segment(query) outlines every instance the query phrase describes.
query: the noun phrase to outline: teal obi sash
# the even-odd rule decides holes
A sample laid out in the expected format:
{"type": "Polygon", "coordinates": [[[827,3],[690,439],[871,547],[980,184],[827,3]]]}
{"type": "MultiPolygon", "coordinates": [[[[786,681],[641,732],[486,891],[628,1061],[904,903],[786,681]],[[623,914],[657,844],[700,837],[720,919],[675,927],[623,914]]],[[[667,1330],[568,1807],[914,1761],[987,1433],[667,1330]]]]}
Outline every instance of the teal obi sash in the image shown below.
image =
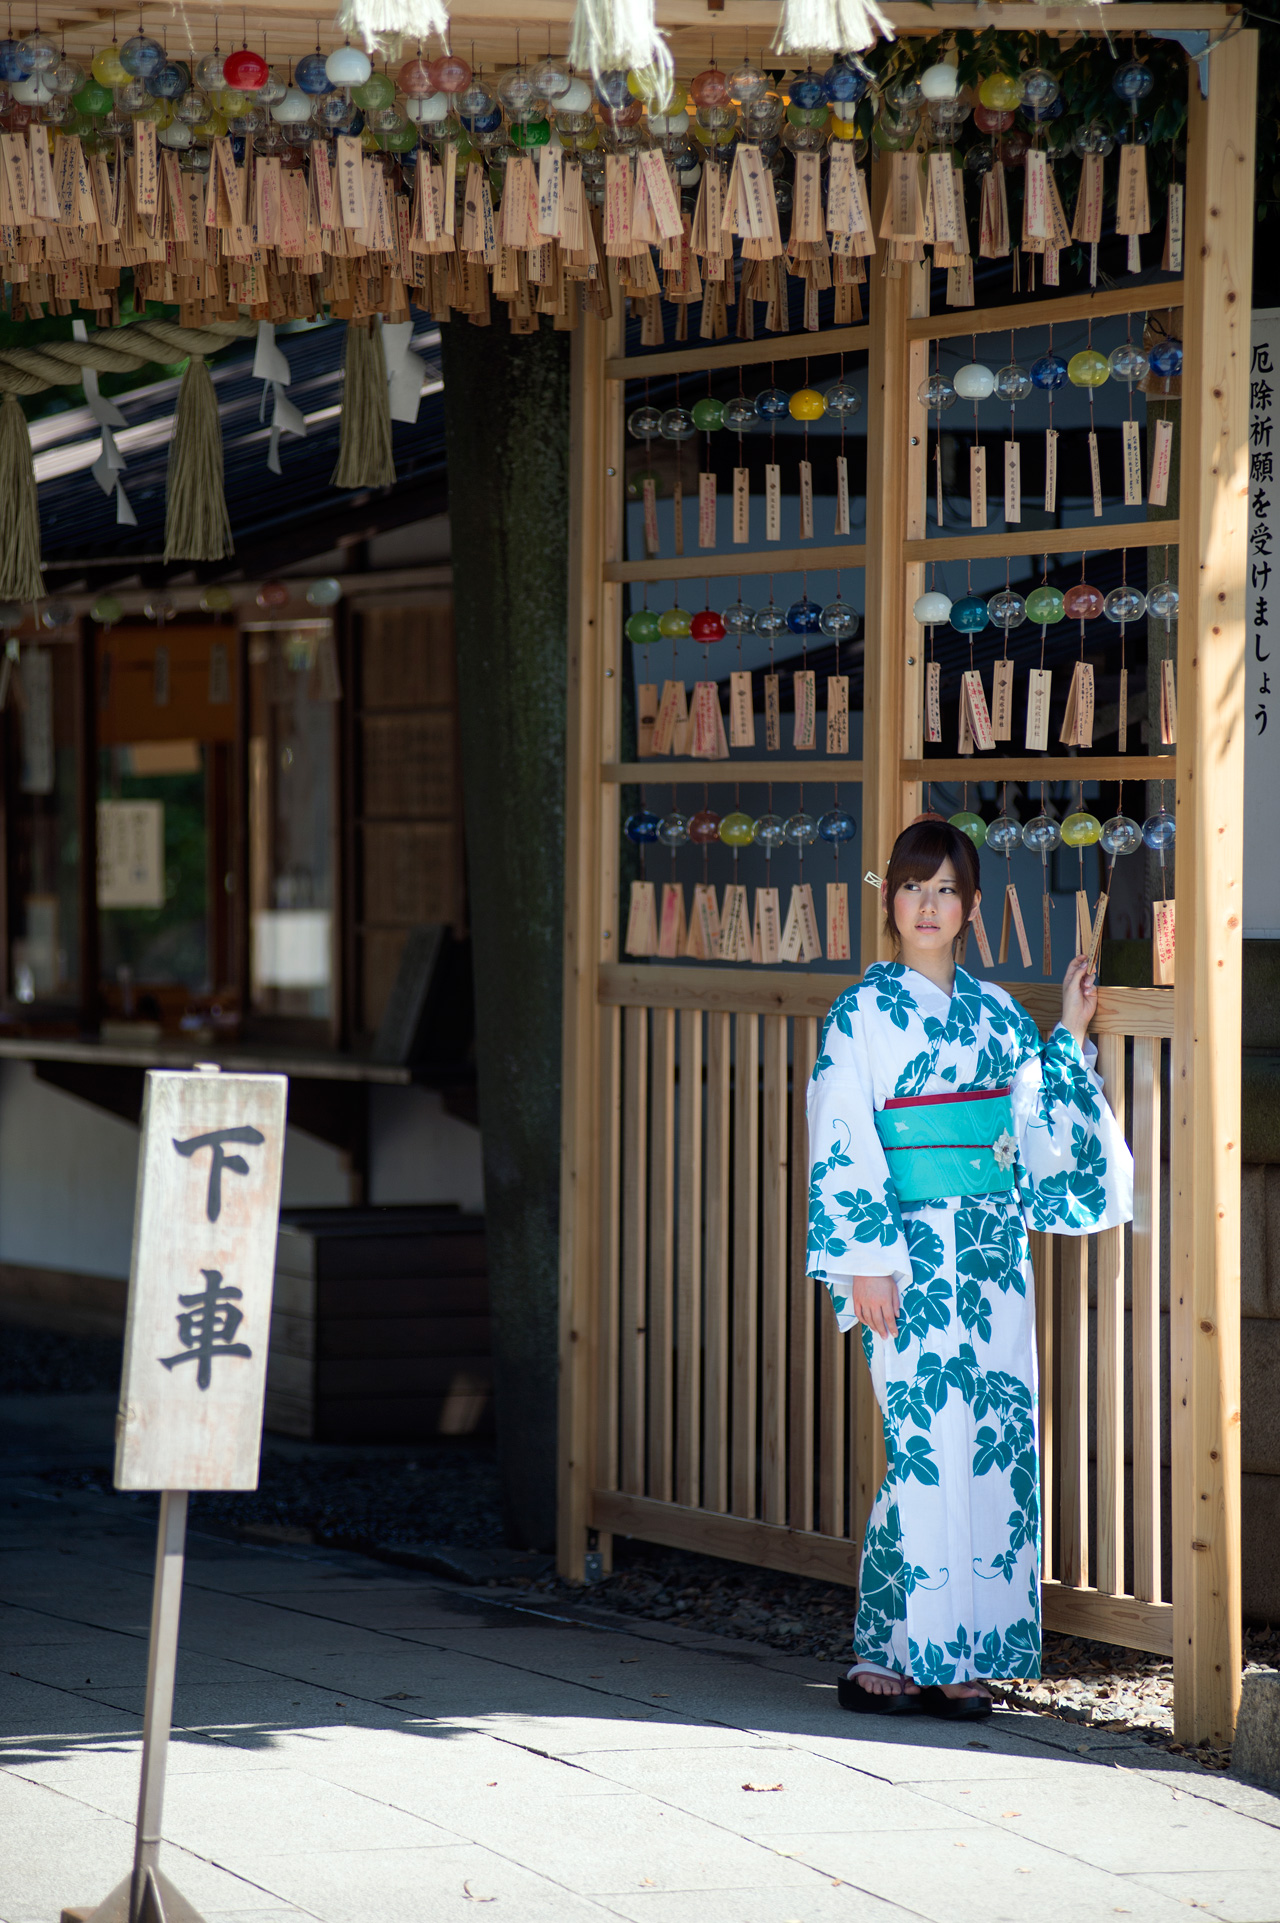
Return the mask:
{"type": "Polygon", "coordinates": [[[1016,1154],[1009,1089],[890,1099],[874,1119],[900,1206],[933,1199],[1008,1192],[1015,1188],[1014,1159],[1016,1154]]]}

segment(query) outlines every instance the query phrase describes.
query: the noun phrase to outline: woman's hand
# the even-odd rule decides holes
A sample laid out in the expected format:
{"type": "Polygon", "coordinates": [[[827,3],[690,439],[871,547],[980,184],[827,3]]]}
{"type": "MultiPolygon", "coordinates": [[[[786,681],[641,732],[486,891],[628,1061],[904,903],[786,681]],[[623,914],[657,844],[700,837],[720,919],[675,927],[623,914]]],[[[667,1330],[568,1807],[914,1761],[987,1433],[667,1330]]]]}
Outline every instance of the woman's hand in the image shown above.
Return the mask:
{"type": "Polygon", "coordinates": [[[882,1337],[896,1336],[899,1301],[898,1287],[891,1276],[854,1276],[853,1281],[853,1305],[856,1318],[882,1337]]]}
{"type": "Polygon", "coordinates": [[[1062,1023],[1082,1049],[1089,1025],[1096,1011],[1098,994],[1095,978],[1089,971],[1089,957],[1079,954],[1069,964],[1064,977],[1062,1023]]]}

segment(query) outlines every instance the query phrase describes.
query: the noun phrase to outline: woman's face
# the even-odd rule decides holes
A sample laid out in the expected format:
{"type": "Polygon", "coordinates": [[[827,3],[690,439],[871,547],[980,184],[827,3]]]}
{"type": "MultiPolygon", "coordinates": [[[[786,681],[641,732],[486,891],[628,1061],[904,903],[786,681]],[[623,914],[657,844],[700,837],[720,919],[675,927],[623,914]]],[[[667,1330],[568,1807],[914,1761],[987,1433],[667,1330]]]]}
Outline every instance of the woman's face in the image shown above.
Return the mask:
{"type": "Polygon", "coordinates": [[[893,914],[905,959],[914,954],[923,956],[949,955],[963,927],[964,916],[960,889],[951,860],[945,858],[933,876],[923,881],[909,881],[898,888],[893,903],[893,914]]]}

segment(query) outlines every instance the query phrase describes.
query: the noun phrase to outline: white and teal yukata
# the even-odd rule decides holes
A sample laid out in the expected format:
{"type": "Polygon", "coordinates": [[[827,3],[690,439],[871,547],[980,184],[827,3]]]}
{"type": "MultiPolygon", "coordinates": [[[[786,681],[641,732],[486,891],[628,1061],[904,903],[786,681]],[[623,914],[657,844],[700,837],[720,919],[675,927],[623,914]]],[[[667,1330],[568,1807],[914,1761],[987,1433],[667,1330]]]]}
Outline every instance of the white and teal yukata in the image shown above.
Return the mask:
{"type": "Polygon", "coordinates": [[[808,1272],[828,1286],[841,1330],[854,1327],[853,1276],[892,1275],[901,1292],[896,1339],[863,1328],[862,1338],[884,1423],[888,1469],[870,1515],[862,1556],[854,1637],[857,1656],[928,1685],[990,1677],[1036,1677],[1040,1668],[1040,1523],[1034,1294],[1027,1228],[1081,1236],[1131,1219],[1132,1159],[1094,1071],[1094,1045],[1083,1051],[1061,1025],[1044,1044],[1033,1021],[1005,991],[957,969],[952,997],[918,973],[894,962],[874,965],[829,1011],[808,1095],[810,1157],[808,1272]]]}

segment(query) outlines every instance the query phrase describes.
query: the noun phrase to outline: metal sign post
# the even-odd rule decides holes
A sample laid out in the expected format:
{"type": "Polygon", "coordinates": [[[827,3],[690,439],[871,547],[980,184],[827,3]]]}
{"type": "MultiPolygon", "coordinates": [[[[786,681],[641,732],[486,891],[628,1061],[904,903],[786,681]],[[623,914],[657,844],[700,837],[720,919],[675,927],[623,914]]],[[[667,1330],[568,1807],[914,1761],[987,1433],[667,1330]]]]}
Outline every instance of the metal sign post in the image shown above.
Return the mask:
{"type": "Polygon", "coordinates": [[[64,1908],[61,1923],[201,1923],[199,1915],[158,1869],[167,1755],[172,1715],[189,1491],[255,1489],[257,1484],[284,1144],[287,1080],[279,1075],[223,1075],[214,1066],[189,1072],[151,1071],[147,1073],[114,1480],[117,1489],[161,1491],[146,1693],[134,1868],[96,1908],[64,1908]]]}

